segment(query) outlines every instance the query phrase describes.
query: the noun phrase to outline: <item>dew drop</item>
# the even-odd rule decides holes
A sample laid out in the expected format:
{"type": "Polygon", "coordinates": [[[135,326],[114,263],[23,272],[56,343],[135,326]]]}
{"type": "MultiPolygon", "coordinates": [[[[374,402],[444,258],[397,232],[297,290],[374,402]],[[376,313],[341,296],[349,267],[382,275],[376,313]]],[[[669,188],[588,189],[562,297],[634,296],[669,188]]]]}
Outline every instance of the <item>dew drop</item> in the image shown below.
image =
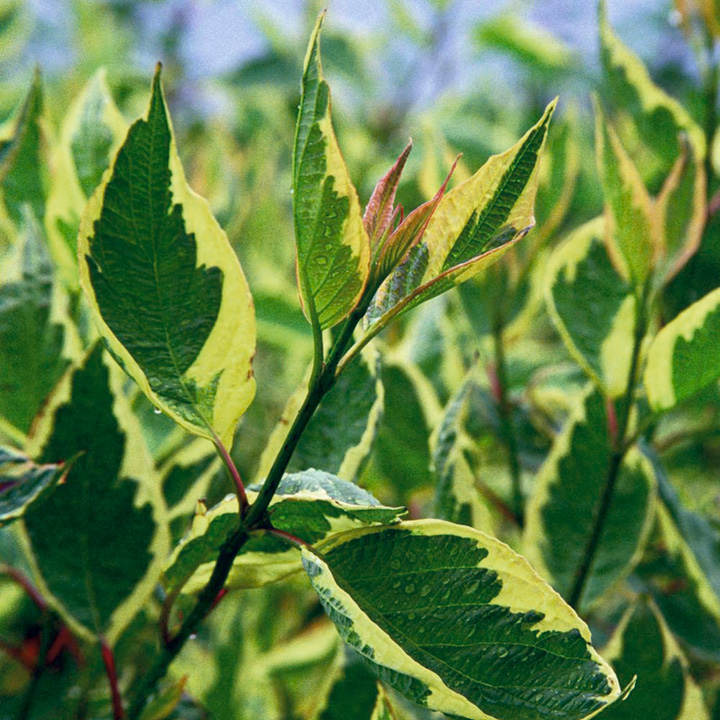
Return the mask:
{"type": "Polygon", "coordinates": [[[197,638],[197,634],[195,633],[191,633],[189,637],[190,640],[196,640],[197,638]]]}
{"type": "Polygon", "coordinates": [[[158,415],[162,414],[162,411],[158,408],[156,406],[153,410],[154,414],[158,415]]]}

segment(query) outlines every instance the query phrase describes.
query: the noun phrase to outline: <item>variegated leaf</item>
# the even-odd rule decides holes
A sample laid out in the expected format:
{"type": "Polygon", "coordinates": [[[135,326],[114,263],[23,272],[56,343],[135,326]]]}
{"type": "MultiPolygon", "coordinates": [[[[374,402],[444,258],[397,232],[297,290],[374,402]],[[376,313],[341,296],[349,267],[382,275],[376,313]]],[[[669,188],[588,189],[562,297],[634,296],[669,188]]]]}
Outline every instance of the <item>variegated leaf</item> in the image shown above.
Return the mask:
{"type": "Polygon", "coordinates": [[[524,236],[534,223],[533,208],[537,185],[537,163],[556,102],[552,101],[539,120],[513,147],[501,154],[493,156],[471,177],[443,196],[419,243],[413,246],[405,258],[385,281],[376,294],[367,314],[368,327],[359,342],[363,344],[385,327],[394,317],[470,278],[497,260],[516,242],[524,236]]]}
{"type": "Polygon", "coordinates": [[[78,356],[80,349],[77,333],[69,318],[67,298],[55,280],[53,268],[46,246],[43,230],[26,205],[18,241],[0,269],[0,415],[0,430],[21,443],[43,403],[73,358],[78,356]]]}
{"type": "Polygon", "coordinates": [[[574,720],[593,716],[621,694],[615,675],[592,647],[588,627],[534,571],[526,561],[501,542],[478,531],[438,520],[401,522],[390,527],[367,528],[343,534],[317,552],[303,547],[303,563],[316,592],[343,639],[366,659],[381,680],[423,706],[454,716],[475,720],[553,717],[574,720]]]}
{"type": "Polygon", "coordinates": [[[653,211],[651,198],[635,165],[623,146],[615,130],[605,117],[597,101],[595,107],[595,136],[598,168],[605,199],[606,235],[608,250],[614,263],[623,274],[630,279],[634,287],[641,289],[659,257],[661,246],[660,229],[657,216],[653,211]]]}
{"type": "Polygon", "coordinates": [[[48,188],[47,137],[46,119],[44,115],[44,95],[40,73],[36,71],[25,99],[8,126],[10,132],[0,140],[0,196],[4,212],[0,212],[0,228],[6,227],[7,218],[15,225],[22,220],[23,205],[29,204],[36,218],[41,221],[44,217],[46,200],[48,188]]]}
{"type": "Polygon", "coordinates": [[[68,463],[60,463],[36,464],[23,454],[10,448],[0,447],[0,527],[6,525],[22,516],[29,505],[43,493],[63,478],[69,468],[68,463]]]}
{"type": "Polygon", "coordinates": [[[717,345],[720,334],[720,289],[712,291],[686,309],[661,329],[650,345],[643,379],[649,403],[655,411],[664,411],[689,398],[720,376],[720,355],[717,351],[717,345]]]}
{"type": "Polygon", "coordinates": [[[611,662],[621,683],[630,683],[637,677],[633,691],[621,702],[616,703],[603,713],[603,718],[610,720],[635,720],[640,717],[650,717],[654,720],[708,720],[709,714],[704,704],[701,691],[689,674],[687,661],[655,604],[650,599],[640,598],[624,615],[604,653],[605,657],[611,662]]]}
{"type": "Polygon", "coordinates": [[[87,200],[102,181],[102,176],[127,134],[127,124],[115,105],[106,80],[106,71],[102,67],[92,77],[71,105],[62,123],[60,139],[53,151],[54,172],[51,177],[49,195],[47,200],[46,225],[52,253],[67,285],[74,290],[78,288],[77,251],[77,239],[80,220],[87,200]]]}
{"type": "Polygon", "coordinates": [[[102,634],[111,645],[146,601],[158,581],[169,547],[164,505],[149,453],[122,393],[122,375],[113,364],[109,367],[98,343],[86,357],[82,365],[68,373],[53,394],[31,438],[30,446],[39,462],[59,462],[78,454],[65,480],[37,499],[25,512],[23,523],[42,593],[50,597],[65,620],[77,633],[89,638],[102,634]]]}
{"type": "Polygon", "coordinates": [[[80,279],[109,350],[151,401],[189,431],[231,445],[236,422],[254,397],[255,384],[251,366],[255,345],[255,321],[251,295],[235,253],[206,203],[186,185],[161,87],[159,68],[154,78],[148,111],[132,125],[109,171],[87,205],[79,235],[80,279]]]}
{"type": "MultiPolygon", "coordinates": [[[[267,512],[274,527],[309,543],[320,544],[335,534],[367,525],[384,524],[395,521],[405,513],[404,509],[383,506],[371,495],[357,486],[322,471],[306,470],[283,478],[267,512]]],[[[229,496],[211,510],[199,509],[190,532],[176,549],[169,561],[165,573],[165,586],[170,591],[182,589],[186,594],[200,590],[208,580],[220,547],[224,541],[238,526],[238,505],[236,496],[229,496]]],[[[301,569],[300,552],[286,541],[265,531],[255,531],[242,547],[227,581],[228,587],[256,587],[277,581],[301,569]]],[[[248,488],[248,499],[252,503],[257,496],[258,486],[248,488]]]]}
{"type": "Polygon", "coordinates": [[[625,391],[629,381],[636,320],[636,301],[629,283],[620,276],[609,259],[604,242],[605,221],[602,217],[591,221],[572,232],[565,242],[554,251],[546,275],[546,298],[549,314],[571,354],[600,388],[611,398],[620,397],[625,391]]]}
{"type": "Polygon", "coordinates": [[[370,242],[364,226],[357,192],[351,181],[337,142],[332,125],[329,87],[323,75],[320,57],[319,36],[325,13],[319,17],[310,40],[304,66],[301,103],[297,121],[293,163],[293,199],[296,240],[298,285],[305,315],[314,327],[329,328],[344,318],[357,303],[368,279],[370,256],[370,242]]]}
{"type": "Polygon", "coordinates": [[[535,490],[528,507],[523,542],[525,555],[564,598],[577,597],[577,606],[581,611],[592,605],[611,587],[625,577],[639,560],[652,525],[656,492],[653,471],[648,460],[634,447],[626,454],[616,474],[607,512],[598,537],[594,538],[595,525],[613,470],[613,449],[603,394],[589,386],[582,395],[536,478],[535,490]],[[581,577],[589,560],[585,577],[581,577]]]}
{"type": "MultiPolygon", "coordinates": [[[[325,396],[298,443],[286,472],[294,472],[312,468],[320,468],[345,480],[354,481],[362,469],[372,448],[382,414],[384,397],[383,387],[380,377],[380,356],[375,350],[360,353],[338,378],[334,386],[325,396]]],[[[304,384],[290,397],[279,421],[272,433],[263,452],[256,477],[261,481],[266,476],[286,437],[291,424],[301,405],[307,390],[304,384]]]]}

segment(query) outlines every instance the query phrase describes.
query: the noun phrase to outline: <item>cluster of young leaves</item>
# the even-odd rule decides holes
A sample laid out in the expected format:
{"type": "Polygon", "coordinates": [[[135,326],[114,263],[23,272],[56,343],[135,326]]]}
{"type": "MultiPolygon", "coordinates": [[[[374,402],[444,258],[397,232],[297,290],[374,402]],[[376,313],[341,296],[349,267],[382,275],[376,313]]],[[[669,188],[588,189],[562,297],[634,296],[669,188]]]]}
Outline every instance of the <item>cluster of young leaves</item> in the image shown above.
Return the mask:
{"type": "MultiPolygon", "coordinates": [[[[11,651],[13,672],[0,674],[0,717],[191,718],[195,717],[426,718],[433,712],[470,719],[657,715],[677,719],[710,717],[697,680],[699,670],[711,676],[720,637],[717,526],[683,504],[666,473],[663,438],[702,408],[720,373],[712,352],[719,298],[711,291],[659,329],[665,290],[701,244],[707,216],[707,138],[684,108],[661,90],[601,16],[602,98],[596,101],[597,180],[604,192],[604,211],[553,249],[547,244],[565,222],[579,171],[577,119],[568,114],[546,143],[554,100],[518,141],[472,174],[462,161],[407,215],[396,201],[410,145],[378,182],[363,211],[333,129],[328,85],[320,62],[320,17],[306,55],[292,161],[297,286],[312,338],[272,304],[281,282],[267,281],[253,301],[235,250],[209,208],[186,181],[157,69],[145,115],[128,126],[99,72],[71,106],[57,136],[47,117],[38,75],[0,146],[0,191],[4,273],[0,292],[0,419],[0,581],[0,641],[11,651]],[[230,453],[242,417],[254,399],[256,338],[261,344],[304,343],[314,361],[256,457],[255,483],[245,488],[230,453]],[[567,351],[549,337],[542,299],[567,351]],[[34,617],[34,633],[17,638],[20,618],[34,617]],[[591,643],[609,627],[615,628],[602,654],[591,643]],[[397,318],[385,344],[369,342],[397,318]],[[472,357],[478,340],[486,368],[472,357]]],[[[206,188],[233,233],[247,227],[217,183],[206,188]]],[[[222,137],[198,162],[215,163],[227,139],[222,137]]],[[[248,263],[271,270],[273,247],[248,263]]]]}

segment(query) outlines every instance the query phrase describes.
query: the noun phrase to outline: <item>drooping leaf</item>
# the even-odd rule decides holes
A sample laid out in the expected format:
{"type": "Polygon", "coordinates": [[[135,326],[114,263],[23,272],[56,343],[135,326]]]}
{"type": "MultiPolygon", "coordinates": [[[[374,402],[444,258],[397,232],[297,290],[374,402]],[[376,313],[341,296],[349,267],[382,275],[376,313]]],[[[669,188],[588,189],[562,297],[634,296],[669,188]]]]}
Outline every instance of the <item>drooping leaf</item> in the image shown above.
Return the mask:
{"type": "MultiPolygon", "coordinates": [[[[309,543],[320,543],[335,534],[367,525],[384,524],[395,521],[405,513],[404,509],[383,506],[370,494],[353,484],[316,469],[284,476],[267,511],[273,526],[309,543]]],[[[165,585],[169,592],[181,588],[188,593],[200,590],[208,579],[221,544],[238,526],[237,496],[229,496],[210,510],[201,510],[195,517],[192,528],[170,558],[165,573],[165,585]]],[[[255,531],[241,549],[227,582],[228,587],[256,587],[277,581],[301,569],[300,552],[284,540],[264,531],[255,531]]],[[[248,499],[252,503],[257,496],[257,485],[248,490],[248,499]]]]}
{"type": "Polygon", "coordinates": [[[78,354],[79,346],[75,330],[69,321],[66,298],[57,285],[41,228],[28,209],[23,218],[22,232],[14,249],[14,256],[7,259],[2,271],[2,280],[0,284],[0,422],[4,430],[20,440],[29,430],[32,422],[48,395],[67,367],[70,359],[78,354]]]}
{"type": "Polygon", "coordinates": [[[39,465],[23,454],[10,448],[0,447],[0,527],[4,526],[22,516],[29,505],[45,491],[56,483],[67,473],[68,467],[66,463],[55,464],[51,463],[39,465]]]}
{"type": "Polygon", "coordinates": [[[592,716],[620,694],[614,673],[592,648],[589,631],[581,619],[539,577],[524,559],[494,538],[466,527],[436,520],[401,522],[391,527],[368,528],[341,535],[318,552],[303,547],[303,562],[312,584],[343,639],[366,659],[380,679],[419,704],[447,714],[473,720],[501,719],[528,720],[543,717],[577,719],[592,716]]]}
{"type": "MultiPolygon", "coordinates": [[[[339,377],[332,389],[326,394],[303,434],[288,465],[287,472],[296,472],[311,468],[320,468],[345,480],[355,481],[371,450],[383,409],[384,392],[380,377],[380,360],[378,352],[372,351],[359,355],[339,377]]],[[[257,477],[260,481],[266,476],[279,450],[284,442],[292,422],[305,396],[306,388],[303,384],[290,398],[279,421],[269,439],[260,461],[257,477]]]]}
{"type": "Polygon", "coordinates": [[[44,113],[43,87],[40,74],[36,70],[29,90],[13,121],[10,136],[0,140],[0,195],[7,215],[15,225],[22,220],[23,205],[29,204],[35,217],[40,221],[44,218],[47,189],[47,143],[44,113]]]}
{"type": "Polygon", "coordinates": [[[687,308],[660,330],[650,345],[643,380],[649,403],[655,411],[667,410],[689,398],[720,376],[720,356],[717,351],[717,340],[720,335],[720,290],[714,290],[687,308]]]}
{"type": "Polygon", "coordinates": [[[684,107],[654,83],[641,59],[616,36],[608,21],[604,0],[599,5],[600,47],[605,89],[603,94],[617,119],[616,125],[619,132],[624,126],[628,129],[622,136],[622,140],[630,152],[638,168],[642,168],[644,179],[655,193],[679,156],[679,136],[684,132],[693,148],[694,157],[701,162],[705,156],[706,146],[703,132],[684,107]],[[634,147],[629,144],[634,141],[634,147]]]}
{"type": "Polygon", "coordinates": [[[603,218],[597,218],[576,229],[552,255],[547,272],[546,294],[547,306],[552,320],[572,355],[600,388],[611,398],[620,397],[625,391],[630,378],[631,357],[634,340],[636,302],[629,284],[618,273],[610,261],[604,243],[605,222],[603,218]]]}
{"type": "Polygon", "coordinates": [[[120,377],[111,377],[115,368],[106,365],[101,346],[96,344],[80,367],[69,373],[53,395],[31,440],[31,445],[37,448],[38,463],[57,463],[79,453],[63,484],[58,484],[38,498],[26,511],[23,520],[35,567],[43,594],[53,598],[53,603],[75,631],[86,637],[105,636],[111,644],[146,601],[160,575],[169,547],[162,500],[149,455],[142,442],[120,389],[120,377]]]}
{"type": "Polygon", "coordinates": [[[556,103],[552,101],[539,120],[513,147],[501,154],[493,156],[470,178],[445,194],[432,216],[420,242],[412,247],[407,256],[386,280],[375,295],[367,316],[369,326],[360,342],[364,344],[398,315],[468,279],[497,260],[532,227],[534,198],[537,190],[537,162],[556,103]]]}
{"type": "Polygon", "coordinates": [[[608,511],[591,558],[594,527],[613,468],[613,447],[608,427],[605,400],[600,392],[590,387],[585,390],[537,476],[535,490],[528,506],[523,542],[525,554],[542,575],[567,599],[579,592],[577,606],[582,610],[598,600],[608,589],[627,575],[638,561],[652,525],[655,496],[654,474],[648,460],[634,447],[626,454],[617,473],[608,511]],[[584,584],[577,588],[581,570],[590,556],[591,561],[584,584]]]}
{"type": "Polygon", "coordinates": [[[651,717],[655,720],[707,720],[709,716],[703,701],[701,692],[689,673],[686,659],[655,604],[647,598],[639,598],[623,617],[604,653],[605,657],[611,662],[622,684],[630,683],[637,676],[634,690],[621,702],[615,703],[602,714],[609,720],[635,720],[640,717],[651,717]]]}
{"type": "Polygon", "coordinates": [[[364,226],[358,197],[340,152],[331,122],[330,91],[323,75],[320,58],[319,35],[325,14],[321,14],[311,37],[305,61],[302,82],[302,94],[297,123],[293,160],[293,199],[296,239],[298,285],[305,315],[312,324],[321,328],[331,327],[344,318],[356,304],[365,286],[369,271],[370,243],[364,226]]]}
{"type": "Polygon", "coordinates": [[[230,445],[237,420],[253,399],[255,385],[251,365],[255,344],[255,319],[250,292],[236,256],[205,201],[190,190],[185,181],[162,92],[158,68],[147,113],[133,124],[104,181],[90,199],[81,223],[79,249],[81,284],[92,306],[102,334],[115,358],[148,396],[151,401],[189,431],[230,445]]]}
{"type": "Polygon", "coordinates": [[[600,105],[595,102],[595,135],[598,169],[605,199],[606,236],[608,251],[619,270],[629,277],[635,288],[642,288],[659,256],[661,241],[657,215],[654,213],[650,196],[635,165],[625,150],[615,130],[605,117],[600,105]]]}

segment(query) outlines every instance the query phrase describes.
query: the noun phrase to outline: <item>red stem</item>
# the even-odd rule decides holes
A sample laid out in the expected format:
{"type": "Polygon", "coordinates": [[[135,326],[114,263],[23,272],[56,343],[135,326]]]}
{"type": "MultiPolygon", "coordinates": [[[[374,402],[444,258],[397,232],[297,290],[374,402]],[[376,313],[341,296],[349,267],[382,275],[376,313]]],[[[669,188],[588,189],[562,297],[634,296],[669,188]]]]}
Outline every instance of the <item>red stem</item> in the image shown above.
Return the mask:
{"type": "Polygon", "coordinates": [[[17,647],[8,643],[0,638],[0,649],[7,653],[12,658],[21,664],[30,672],[32,672],[34,668],[34,663],[30,657],[25,653],[21,647],[17,647]]]}
{"type": "Polygon", "coordinates": [[[241,477],[229,453],[218,437],[214,437],[214,443],[234,483],[239,502],[240,515],[243,516],[248,506],[248,501],[243,482],[241,477]]]}
{"type": "Polygon", "coordinates": [[[26,593],[41,611],[47,610],[47,604],[40,593],[26,576],[18,570],[10,566],[4,564],[0,564],[0,575],[6,575],[17,583],[26,593]]]}
{"type": "Polygon", "coordinates": [[[309,543],[308,543],[300,538],[289,533],[285,531],[275,528],[269,528],[268,532],[281,538],[289,541],[294,544],[298,546],[302,546],[309,547],[309,543]]]}
{"type": "Polygon", "coordinates": [[[117,676],[114,658],[112,651],[104,639],[100,638],[102,657],[111,690],[113,713],[113,720],[122,720],[124,717],[124,712],[122,700],[118,685],[117,676]]]}

